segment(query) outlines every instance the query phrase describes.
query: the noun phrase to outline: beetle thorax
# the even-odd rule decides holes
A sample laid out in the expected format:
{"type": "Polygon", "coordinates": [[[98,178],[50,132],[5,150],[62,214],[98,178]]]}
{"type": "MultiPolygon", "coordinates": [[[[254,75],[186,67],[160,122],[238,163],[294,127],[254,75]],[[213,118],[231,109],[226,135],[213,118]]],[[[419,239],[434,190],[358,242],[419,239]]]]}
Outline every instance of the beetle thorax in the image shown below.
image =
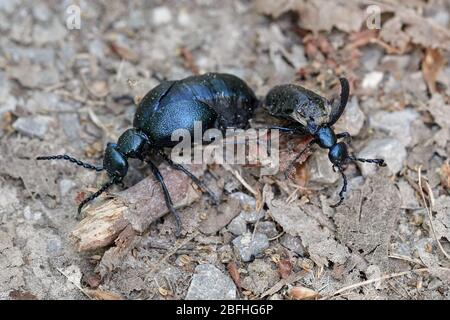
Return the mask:
{"type": "Polygon", "coordinates": [[[329,127],[322,127],[317,131],[316,136],[318,139],[318,143],[320,147],[324,148],[329,149],[335,145],[337,141],[336,137],[333,130],[329,127]]]}
{"type": "Polygon", "coordinates": [[[149,142],[148,137],[144,133],[134,128],[132,128],[125,131],[119,138],[117,144],[117,148],[120,153],[129,158],[136,158],[141,159],[143,155],[145,147],[149,142]]]}

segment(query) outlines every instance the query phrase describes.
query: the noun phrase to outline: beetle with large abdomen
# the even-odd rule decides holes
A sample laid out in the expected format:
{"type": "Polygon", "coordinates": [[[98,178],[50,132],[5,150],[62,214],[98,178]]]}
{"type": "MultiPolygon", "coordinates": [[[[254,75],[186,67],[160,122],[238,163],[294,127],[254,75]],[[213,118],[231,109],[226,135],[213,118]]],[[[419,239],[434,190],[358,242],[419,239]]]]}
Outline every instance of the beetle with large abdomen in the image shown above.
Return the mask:
{"type": "Polygon", "coordinates": [[[350,136],[348,132],[335,134],[332,127],[340,117],[344,111],[349,95],[349,85],[347,79],[340,77],[341,91],[340,100],[333,103],[321,96],[300,86],[291,84],[277,86],[271,89],[268,93],[265,100],[265,107],[272,116],[287,120],[290,122],[286,127],[271,127],[287,132],[313,135],[314,138],[309,143],[304,150],[299,153],[292,163],[288,166],[287,173],[291,170],[296,161],[300,158],[303,153],[310,148],[313,144],[317,144],[321,147],[329,150],[328,156],[333,165],[333,169],[337,170],[341,173],[343,180],[343,185],[339,195],[340,201],[331,207],[336,207],[340,205],[344,199],[343,195],[346,191],[347,184],[347,180],[343,170],[343,165],[349,161],[356,161],[374,163],[380,166],[385,166],[384,159],[367,159],[359,158],[349,155],[345,142],[338,142],[339,139],[346,138],[350,136]]]}
{"type": "Polygon", "coordinates": [[[46,156],[38,157],[37,160],[49,160],[60,159],[69,161],[88,169],[99,171],[106,170],[110,178],[99,190],[82,201],[78,209],[79,214],[85,204],[96,198],[114,184],[121,182],[128,172],[128,158],[136,158],[149,164],[155,177],[159,182],[162,188],[168,208],[177,220],[177,233],[179,234],[181,226],[178,214],[175,210],[169,193],[160,172],[155,164],[147,157],[152,150],[156,152],[173,167],[184,172],[202,189],[215,199],[214,194],[196,177],[181,165],[173,162],[162,150],[166,147],[172,147],[178,143],[170,138],[176,129],[186,129],[193,135],[195,121],[201,122],[203,131],[213,128],[224,130],[229,127],[238,128],[245,128],[259,102],[253,92],[244,81],[233,75],[216,73],[210,73],[203,75],[190,77],[175,81],[164,81],[146,94],[140,102],[134,118],[133,128],[127,130],[121,135],[116,143],[108,143],[104,153],[103,166],[90,165],[67,155],[46,156]]]}

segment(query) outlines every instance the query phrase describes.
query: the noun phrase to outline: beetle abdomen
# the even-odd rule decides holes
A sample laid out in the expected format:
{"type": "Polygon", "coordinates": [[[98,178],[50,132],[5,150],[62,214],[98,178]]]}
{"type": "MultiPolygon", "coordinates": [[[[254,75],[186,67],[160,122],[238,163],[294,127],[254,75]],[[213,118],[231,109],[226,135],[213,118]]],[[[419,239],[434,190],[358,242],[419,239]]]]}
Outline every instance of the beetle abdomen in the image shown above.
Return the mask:
{"type": "Polygon", "coordinates": [[[176,81],[164,82],[153,89],[143,98],[136,112],[133,125],[148,135],[155,144],[168,146],[172,132],[179,128],[193,130],[194,122],[201,120],[203,131],[212,128],[236,127],[240,128],[245,127],[258,103],[253,91],[246,85],[244,81],[234,76],[226,74],[209,73],[204,75],[190,77],[176,81]]]}
{"type": "Polygon", "coordinates": [[[276,86],[270,90],[266,97],[265,106],[269,112],[272,115],[300,123],[302,126],[306,128],[308,122],[313,121],[318,127],[329,122],[331,110],[331,104],[324,98],[309,90],[297,85],[288,84],[276,86]]]}

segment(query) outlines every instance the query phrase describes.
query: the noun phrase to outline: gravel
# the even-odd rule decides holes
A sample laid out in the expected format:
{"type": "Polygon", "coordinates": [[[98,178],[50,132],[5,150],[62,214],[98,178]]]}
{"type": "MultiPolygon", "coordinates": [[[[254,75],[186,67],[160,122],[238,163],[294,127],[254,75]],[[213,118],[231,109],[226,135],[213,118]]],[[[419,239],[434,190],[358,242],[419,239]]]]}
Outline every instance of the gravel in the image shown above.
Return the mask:
{"type": "Polygon", "coordinates": [[[48,129],[48,127],[52,119],[51,117],[38,115],[39,116],[34,116],[22,117],[16,120],[13,125],[13,128],[23,134],[32,137],[43,138],[48,129]]]}
{"type": "Polygon", "coordinates": [[[211,264],[202,264],[197,266],[186,296],[185,300],[215,300],[236,299],[236,286],[230,277],[226,275],[213,265],[211,264]]]}
{"type": "Polygon", "coordinates": [[[247,262],[251,261],[258,256],[263,253],[265,249],[269,248],[269,242],[267,236],[264,234],[259,233],[255,233],[254,236],[248,232],[234,239],[232,242],[237,253],[240,257],[242,261],[247,262]]]}

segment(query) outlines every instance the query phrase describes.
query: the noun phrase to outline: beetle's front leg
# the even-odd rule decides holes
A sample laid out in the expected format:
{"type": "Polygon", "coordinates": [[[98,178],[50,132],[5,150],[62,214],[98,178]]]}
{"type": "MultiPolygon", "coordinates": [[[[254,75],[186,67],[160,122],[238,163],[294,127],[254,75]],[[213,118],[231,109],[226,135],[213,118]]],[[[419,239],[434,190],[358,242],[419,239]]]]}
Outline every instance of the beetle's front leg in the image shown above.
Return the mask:
{"type": "Polygon", "coordinates": [[[337,140],[338,139],[346,139],[346,142],[348,142],[351,140],[351,136],[350,133],[346,132],[343,132],[336,135],[337,140]]]}
{"type": "Polygon", "coordinates": [[[173,162],[164,152],[160,151],[158,151],[159,155],[171,166],[177,170],[179,170],[186,174],[197,186],[201,188],[203,192],[207,193],[215,205],[219,205],[220,201],[214,193],[207,185],[188,170],[183,166],[180,164],[173,162]]]}
{"type": "Polygon", "coordinates": [[[176,222],[176,236],[179,237],[181,233],[181,220],[178,213],[175,209],[169,192],[165,183],[162,175],[157,167],[154,163],[149,160],[145,162],[150,165],[153,174],[156,180],[159,182],[163,192],[165,199],[166,205],[174,217],[176,222]]]}

